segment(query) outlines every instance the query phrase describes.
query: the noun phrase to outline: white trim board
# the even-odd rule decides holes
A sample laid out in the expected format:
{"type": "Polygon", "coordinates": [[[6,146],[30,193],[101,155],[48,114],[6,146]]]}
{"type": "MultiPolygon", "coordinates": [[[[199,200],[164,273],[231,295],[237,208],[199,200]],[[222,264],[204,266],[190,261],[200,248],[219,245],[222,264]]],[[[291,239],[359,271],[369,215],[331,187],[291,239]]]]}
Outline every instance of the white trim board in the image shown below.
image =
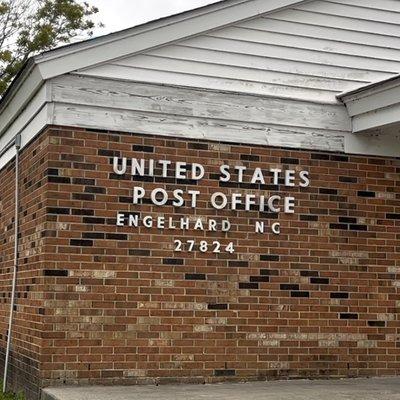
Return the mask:
{"type": "MultiPolygon", "coordinates": [[[[275,99],[251,95],[227,93],[216,91],[132,82],[127,82],[79,76],[74,74],[55,78],[46,82],[33,99],[0,139],[0,146],[4,147],[16,134],[22,133],[22,149],[48,125],[66,126],[190,139],[249,144],[298,149],[397,157],[400,153],[400,136],[395,130],[382,134],[377,133],[356,135],[351,133],[350,120],[343,105],[322,105],[291,100],[275,99]]],[[[1,169],[16,155],[13,147],[0,160],[1,169]]]]}
{"type": "Polygon", "coordinates": [[[363,132],[384,133],[388,130],[392,131],[392,127],[400,125],[400,76],[396,77],[372,84],[347,93],[342,93],[337,97],[345,104],[352,121],[352,132],[357,134],[363,132]]]}

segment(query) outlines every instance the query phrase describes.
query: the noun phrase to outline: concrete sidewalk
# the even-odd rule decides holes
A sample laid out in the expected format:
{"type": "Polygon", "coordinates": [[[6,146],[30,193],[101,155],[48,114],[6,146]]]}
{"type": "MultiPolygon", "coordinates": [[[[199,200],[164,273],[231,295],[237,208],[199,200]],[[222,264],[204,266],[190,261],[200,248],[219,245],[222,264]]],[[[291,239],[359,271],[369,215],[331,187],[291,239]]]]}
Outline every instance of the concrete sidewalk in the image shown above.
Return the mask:
{"type": "Polygon", "coordinates": [[[354,379],[323,381],[309,381],[305,380],[297,381],[259,382],[205,385],[155,386],[103,387],[98,386],[88,387],[71,387],[46,389],[41,400],[170,400],[240,400],[244,399],[255,400],[319,400],[323,399],[330,400],[400,400],[400,377],[394,378],[354,379]]]}

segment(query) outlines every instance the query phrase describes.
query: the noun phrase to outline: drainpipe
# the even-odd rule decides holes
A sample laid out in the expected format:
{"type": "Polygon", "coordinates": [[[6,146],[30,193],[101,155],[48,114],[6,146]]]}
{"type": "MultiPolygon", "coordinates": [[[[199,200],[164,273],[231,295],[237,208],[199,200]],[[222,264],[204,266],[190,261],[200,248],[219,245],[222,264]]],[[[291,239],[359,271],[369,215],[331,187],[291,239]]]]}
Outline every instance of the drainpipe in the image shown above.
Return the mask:
{"type": "Polygon", "coordinates": [[[15,158],[15,208],[14,231],[14,262],[12,286],[11,299],[7,337],[7,344],[5,360],[3,383],[3,393],[6,393],[7,381],[7,377],[12,334],[12,327],[14,310],[16,286],[18,266],[18,244],[19,222],[19,191],[18,187],[19,177],[19,152],[21,145],[21,136],[17,135],[0,153],[0,157],[13,146],[15,146],[16,153],[15,158]]]}

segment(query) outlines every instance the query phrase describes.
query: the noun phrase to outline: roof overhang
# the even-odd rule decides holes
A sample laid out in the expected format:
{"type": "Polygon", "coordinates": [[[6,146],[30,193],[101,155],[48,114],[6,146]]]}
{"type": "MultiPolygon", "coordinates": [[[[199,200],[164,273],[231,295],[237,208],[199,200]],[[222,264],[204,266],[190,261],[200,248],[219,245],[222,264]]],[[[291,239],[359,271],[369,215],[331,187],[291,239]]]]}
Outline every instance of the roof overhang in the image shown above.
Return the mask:
{"type": "Polygon", "coordinates": [[[381,81],[347,92],[341,94],[337,96],[339,100],[343,101],[352,120],[352,129],[353,133],[373,132],[377,133],[387,131],[398,126],[400,129],[400,74],[394,77],[381,81]]]}
{"type": "Polygon", "coordinates": [[[306,0],[299,1],[289,0],[225,0],[210,5],[154,21],[118,32],[74,44],[61,47],[34,57],[27,62],[0,102],[0,138],[6,132],[8,128],[40,90],[46,80],[81,69],[86,68],[131,55],[136,54],[197,35],[241,21],[247,20],[260,15],[280,10],[286,7],[310,1],[306,0]]]}

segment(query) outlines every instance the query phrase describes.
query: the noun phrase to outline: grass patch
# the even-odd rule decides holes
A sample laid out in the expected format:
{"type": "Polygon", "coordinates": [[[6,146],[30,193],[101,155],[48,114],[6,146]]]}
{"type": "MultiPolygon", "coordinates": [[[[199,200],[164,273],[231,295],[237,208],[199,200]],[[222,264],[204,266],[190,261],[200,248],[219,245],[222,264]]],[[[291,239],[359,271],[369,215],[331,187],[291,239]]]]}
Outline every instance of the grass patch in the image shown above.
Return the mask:
{"type": "Polygon", "coordinates": [[[0,400],[25,400],[25,398],[23,394],[5,393],[4,395],[1,391],[0,396],[0,400]]]}
{"type": "Polygon", "coordinates": [[[8,392],[6,393],[2,393],[3,383],[0,379],[0,400],[25,400],[25,397],[22,393],[16,394],[8,392]]]}

